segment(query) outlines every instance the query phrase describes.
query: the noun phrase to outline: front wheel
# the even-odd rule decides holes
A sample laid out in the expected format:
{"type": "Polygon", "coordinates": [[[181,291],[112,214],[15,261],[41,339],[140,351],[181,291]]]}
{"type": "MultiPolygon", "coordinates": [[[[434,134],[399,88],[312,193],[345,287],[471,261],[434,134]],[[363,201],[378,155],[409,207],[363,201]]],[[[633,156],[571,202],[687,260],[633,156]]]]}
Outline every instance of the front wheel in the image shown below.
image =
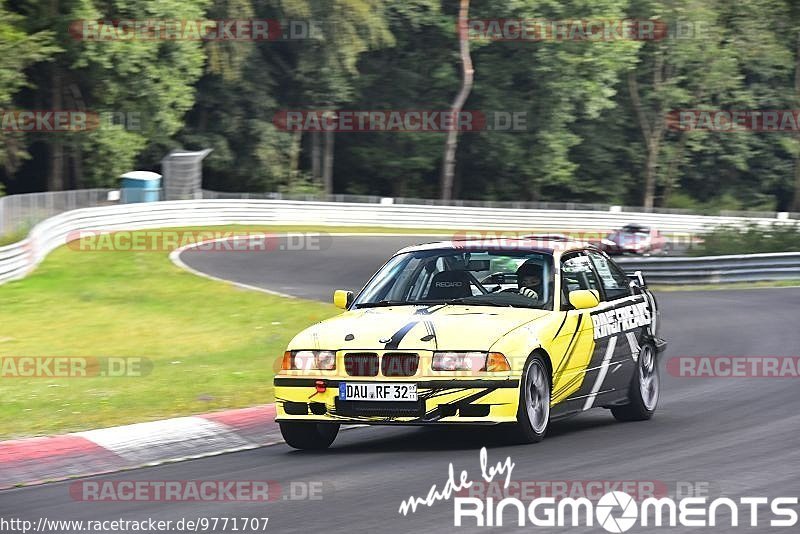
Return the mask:
{"type": "Polygon", "coordinates": [[[519,441],[526,443],[540,442],[545,436],[549,424],[550,414],[551,392],[551,381],[549,369],[543,358],[536,353],[528,359],[522,376],[518,406],[516,430],[515,434],[519,441]]]}
{"type": "Polygon", "coordinates": [[[659,396],[660,382],[655,348],[649,343],[641,347],[638,359],[637,372],[634,373],[629,390],[629,403],[611,408],[612,415],[619,421],[638,421],[649,420],[655,412],[659,396]]]}
{"type": "Polygon", "coordinates": [[[284,439],[288,445],[294,448],[302,450],[318,450],[327,449],[334,441],[338,433],[340,425],[327,423],[287,422],[279,422],[280,431],[284,439]]]}

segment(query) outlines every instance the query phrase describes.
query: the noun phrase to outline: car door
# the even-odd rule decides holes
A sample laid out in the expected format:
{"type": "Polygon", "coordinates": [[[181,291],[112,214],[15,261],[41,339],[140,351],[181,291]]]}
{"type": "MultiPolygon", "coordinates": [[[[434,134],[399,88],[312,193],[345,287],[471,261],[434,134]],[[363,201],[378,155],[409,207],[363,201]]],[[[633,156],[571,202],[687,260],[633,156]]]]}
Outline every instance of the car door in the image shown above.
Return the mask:
{"type": "Polygon", "coordinates": [[[576,290],[587,289],[602,293],[602,287],[589,258],[584,251],[573,251],[562,255],[559,265],[561,300],[561,311],[566,313],[553,346],[555,354],[550,354],[553,361],[553,416],[559,416],[581,411],[585,403],[585,399],[591,390],[591,385],[597,373],[593,362],[596,349],[593,334],[594,329],[591,314],[595,308],[579,310],[574,309],[569,303],[569,293],[576,290]]]}
{"type": "Polygon", "coordinates": [[[625,398],[638,358],[640,347],[644,340],[650,320],[650,307],[645,295],[640,293],[634,294],[631,289],[630,280],[613,261],[598,251],[588,250],[587,254],[591,261],[603,288],[603,302],[591,313],[594,326],[593,336],[597,353],[604,353],[604,360],[609,362],[600,390],[599,400],[607,402],[616,398],[625,398]]]}

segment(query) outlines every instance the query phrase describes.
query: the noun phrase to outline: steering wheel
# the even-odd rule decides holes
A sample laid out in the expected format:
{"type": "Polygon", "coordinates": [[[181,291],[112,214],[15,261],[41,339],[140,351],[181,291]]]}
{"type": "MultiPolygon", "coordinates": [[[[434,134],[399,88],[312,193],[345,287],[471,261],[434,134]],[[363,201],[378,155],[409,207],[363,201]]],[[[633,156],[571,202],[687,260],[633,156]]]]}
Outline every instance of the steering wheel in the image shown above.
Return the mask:
{"type": "Polygon", "coordinates": [[[501,284],[505,283],[505,278],[507,273],[503,272],[495,272],[483,278],[481,281],[482,284],[491,283],[497,284],[501,284]],[[495,280],[500,277],[500,280],[495,280]]]}
{"type": "Polygon", "coordinates": [[[471,273],[472,272],[466,271],[469,276],[473,282],[482,294],[486,294],[491,292],[471,273]]]}

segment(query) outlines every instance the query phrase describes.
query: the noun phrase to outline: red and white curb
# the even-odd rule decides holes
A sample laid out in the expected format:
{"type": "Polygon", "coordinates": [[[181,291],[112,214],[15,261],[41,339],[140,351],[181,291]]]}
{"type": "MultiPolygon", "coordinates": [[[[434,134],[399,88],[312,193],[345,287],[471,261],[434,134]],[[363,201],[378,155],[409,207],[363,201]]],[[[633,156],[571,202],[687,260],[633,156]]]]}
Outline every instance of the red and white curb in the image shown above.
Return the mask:
{"type": "Polygon", "coordinates": [[[22,485],[40,483],[80,476],[87,476],[256,448],[283,442],[276,422],[274,404],[255,407],[88,431],[50,437],[40,437],[0,442],[0,490],[22,485]]]}

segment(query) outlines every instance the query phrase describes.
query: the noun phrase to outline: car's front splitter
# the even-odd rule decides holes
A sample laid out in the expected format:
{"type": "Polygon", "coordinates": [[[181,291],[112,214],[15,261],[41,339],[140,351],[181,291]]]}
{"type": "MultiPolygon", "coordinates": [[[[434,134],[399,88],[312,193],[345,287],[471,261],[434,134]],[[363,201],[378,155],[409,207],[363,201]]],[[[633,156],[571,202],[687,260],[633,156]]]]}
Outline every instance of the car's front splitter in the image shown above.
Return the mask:
{"type": "MultiPolygon", "coordinates": [[[[412,425],[443,424],[494,424],[516,421],[519,381],[515,379],[491,380],[424,380],[409,382],[417,384],[418,401],[347,401],[339,398],[339,380],[325,379],[276,377],[275,382],[277,421],[306,421],[366,424],[389,424],[412,425]],[[320,379],[324,387],[320,387],[320,379]]],[[[349,379],[343,380],[349,383],[397,383],[397,380],[368,380],[349,379]]]]}

